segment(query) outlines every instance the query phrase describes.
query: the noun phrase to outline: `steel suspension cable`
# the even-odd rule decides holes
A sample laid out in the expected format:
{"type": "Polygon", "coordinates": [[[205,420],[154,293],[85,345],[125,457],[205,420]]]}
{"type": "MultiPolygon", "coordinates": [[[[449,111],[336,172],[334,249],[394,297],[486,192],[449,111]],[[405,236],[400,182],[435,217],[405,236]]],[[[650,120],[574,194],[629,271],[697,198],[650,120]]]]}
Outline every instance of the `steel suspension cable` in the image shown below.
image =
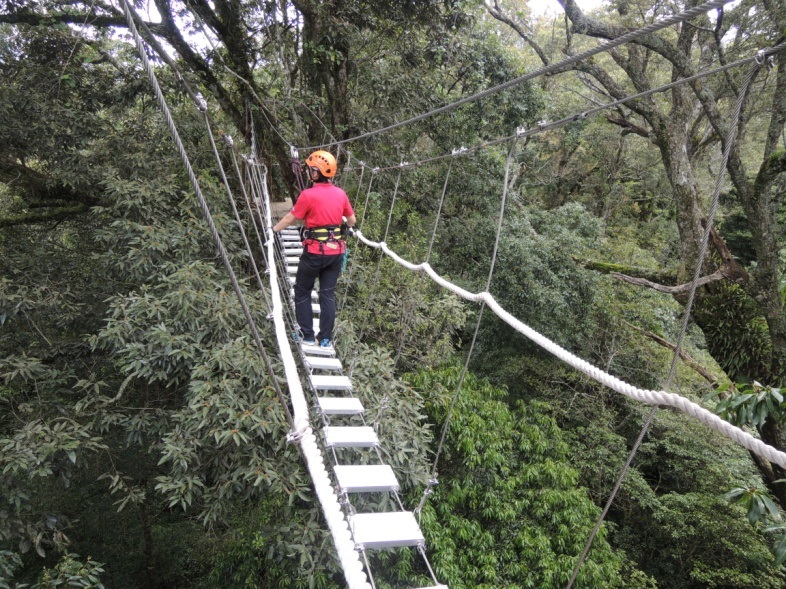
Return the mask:
{"type": "MultiPolygon", "coordinates": [[[[664,390],[669,391],[676,375],[678,361],[687,331],[694,302],[700,279],[719,202],[720,194],[731,150],[735,140],[743,108],[751,85],[761,67],[757,61],[748,72],[737,100],[725,142],[721,164],[717,177],[713,195],[700,245],[688,299],[686,303],[680,330],[671,361],[668,375],[664,390]]],[[[631,464],[641,445],[655,417],[658,408],[656,405],[650,412],[635,443],[628,456],[598,520],[589,536],[584,549],[578,560],[566,589],[571,589],[590,550],[597,534],[620,488],[626,477],[631,464]]]]}
{"type": "Polygon", "coordinates": [[[660,19],[650,24],[625,34],[615,39],[606,41],[596,47],[565,59],[559,62],[545,66],[534,71],[462,99],[391,125],[346,139],[309,147],[304,149],[315,149],[345,144],[378,135],[431,117],[435,115],[451,111],[465,104],[476,101],[541,76],[559,72],[574,64],[624,44],[634,41],[658,31],[694,18],[714,9],[722,7],[734,0],[713,0],[683,11],[677,14],[660,19]]]}
{"type": "Polygon", "coordinates": [[[289,424],[293,426],[293,419],[287,402],[279,385],[270,360],[262,343],[257,327],[239,284],[207,203],[200,187],[164,96],[156,77],[147,57],[142,40],[136,29],[128,0],[121,0],[129,28],[135,41],[136,47],[162,111],[166,119],[168,128],[179,153],[212,236],[248,325],[257,348],[262,358],[269,376],[271,385],[275,391],[289,424]]]}
{"type": "MultiPolygon", "coordinates": [[[[516,136],[520,138],[533,136],[547,131],[554,130],[575,122],[581,121],[600,112],[643,98],[672,89],[679,86],[697,81],[710,76],[754,62],[763,60],[786,49],[786,41],[770,48],[760,50],[754,55],[684,78],[644,91],[631,95],[578,112],[553,122],[541,121],[534,127],[528,129],[521,127],[517,130],[516,134],[483,142],[474,146],[455,149],[451,152],[407,163],[404,168],[413,168],[454,157],[458,155],[470,155],[491,147],[506,143],[516,136]]],[[[383,172],[399,169],[399,165],[376,167],[377,172],[383,172]]]]}

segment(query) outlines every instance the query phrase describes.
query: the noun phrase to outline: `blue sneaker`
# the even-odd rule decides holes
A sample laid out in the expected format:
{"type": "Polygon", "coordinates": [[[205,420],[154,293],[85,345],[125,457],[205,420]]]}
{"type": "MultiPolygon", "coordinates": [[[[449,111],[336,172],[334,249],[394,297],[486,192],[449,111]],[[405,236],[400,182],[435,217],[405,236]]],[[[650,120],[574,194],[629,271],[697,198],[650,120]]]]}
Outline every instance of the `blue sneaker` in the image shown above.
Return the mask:
{"type": "Polygon", "coordinates": [[[303,345],[316,345],[316,341],[314,337],[308,338],[301,338],[297,332],[293,332],[292,335],[293,340],[297,343],[301,343],[303,345]]]}
{"type": "Polygon", "coordinates": [[[331,347],[332,343],[330,338],[325,338],[320,341],[319,346],[322,348],[327,348],[331,347]]]}

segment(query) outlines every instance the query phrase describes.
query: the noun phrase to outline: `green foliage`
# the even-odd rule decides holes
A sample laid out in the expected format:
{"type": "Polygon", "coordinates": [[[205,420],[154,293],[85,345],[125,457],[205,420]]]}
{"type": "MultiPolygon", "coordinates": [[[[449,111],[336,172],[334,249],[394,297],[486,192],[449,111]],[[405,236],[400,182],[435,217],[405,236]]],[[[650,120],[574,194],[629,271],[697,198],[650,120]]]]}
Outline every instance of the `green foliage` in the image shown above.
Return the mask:
{"type": "MultiPolygon", "coordinates": [[[[448,426],[448,433],[439,466],[440,483],[423,513],[424,526],[438,576],[454,587],[564,587],[599,512],[582,489],[577,487],[578,473],[568,463],[568,448],[546,404],[535,402],[508,407],[502,400],[503,392],[468,372],[448,426]]],[[[577,581],[579,587],[647,587],[650,583],[641,576],[624,574],[626,558],[608,545],[603,527],[577,581]]],[[[459,368],[452,367],[413,375],[409,378],[415,387],[428,393],[427,410],[439,428],[445,423],[449,404],[458,384],[459,368]]]]}
{"type": "Polygon", "coordinates": [[[733,386],[720,386],[711,394],[709,398],[719,398],[715,407],[715,412],[724,419],[740,427],[748,426],[760,429],[764,426],[767,419],[771,418],[780,423],[786,422],[786,404],[780,388],[765,386],[755,381],[751,383],[740,383],[733,386]]]}
{"type": "Polygon", "coordinates": [[[767,492],[756,488],[752,488],[738,487],[730,491],[723,496],[725,500],[742,505],[747,511],[747,516],[750,523],[754,524],[766,518],[770,518],[776,521],[780,521],[781,517],[777,507],[767,492]]]}
{"type": "Polygon", "coordinates": [[[766,321],[757,307],[755,301],[738,286],[724,284],[717,287],[712,294],[701,298],[697,303],[694,314],[706,336],[708,348],[713,357],[717,358],[721,367],[734,382],[757,380],[764,382],[773,381],[773,377],[770,373],[772,346],[766,321]]]}
{"type": "Polygon", "coordinates": [[[102,563],[98,563],[89,558],[83,563],[78,560],[79,554],[67,554],[61,558],[53,570],[44,569],[38,582],[32,585],[30,589],[52,589],[60,587],[91,589],[103,589],[104,585],[100,582],[100,576],[104,571],[102,563]]]}

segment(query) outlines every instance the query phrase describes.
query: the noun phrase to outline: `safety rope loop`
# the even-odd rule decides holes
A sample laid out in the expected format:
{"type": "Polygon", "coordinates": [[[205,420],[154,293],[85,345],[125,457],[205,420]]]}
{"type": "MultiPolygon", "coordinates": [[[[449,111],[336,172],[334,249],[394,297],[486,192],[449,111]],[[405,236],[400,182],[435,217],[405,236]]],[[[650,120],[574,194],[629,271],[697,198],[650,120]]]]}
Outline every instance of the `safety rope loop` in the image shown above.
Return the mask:
{"type": "Polygon", "coordinates": [[[215,244],[253,337],[254,341],[267,370],[271,383],[275,390],[280,404],[290,425],[294,422],[289,406],[279,385],[270,360],[266,352],[252,315],[241,289],[226,250],[219,234],[206,200],[202,192],[191,164],[158,81],[146,55],[143,42],[137,31],[128,0],[121,0],[129,29],[135,41],[137,49],[161,109],[165,117],[170,133],[175,143],[204,216],[215,244]]]}

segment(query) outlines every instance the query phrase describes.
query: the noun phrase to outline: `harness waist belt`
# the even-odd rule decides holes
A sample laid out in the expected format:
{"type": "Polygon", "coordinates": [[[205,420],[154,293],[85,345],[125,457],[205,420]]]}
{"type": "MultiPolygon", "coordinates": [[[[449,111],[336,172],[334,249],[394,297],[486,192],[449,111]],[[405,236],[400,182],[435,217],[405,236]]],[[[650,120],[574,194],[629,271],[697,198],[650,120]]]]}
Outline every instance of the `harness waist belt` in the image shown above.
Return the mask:
{"type": "Polygon", "coordinates": [[[345,232],[342,225],[328,225],[303,229],[301,235],[304,240],[309,239],[320,242],[325,242],[345,240],[345,232]]]}

